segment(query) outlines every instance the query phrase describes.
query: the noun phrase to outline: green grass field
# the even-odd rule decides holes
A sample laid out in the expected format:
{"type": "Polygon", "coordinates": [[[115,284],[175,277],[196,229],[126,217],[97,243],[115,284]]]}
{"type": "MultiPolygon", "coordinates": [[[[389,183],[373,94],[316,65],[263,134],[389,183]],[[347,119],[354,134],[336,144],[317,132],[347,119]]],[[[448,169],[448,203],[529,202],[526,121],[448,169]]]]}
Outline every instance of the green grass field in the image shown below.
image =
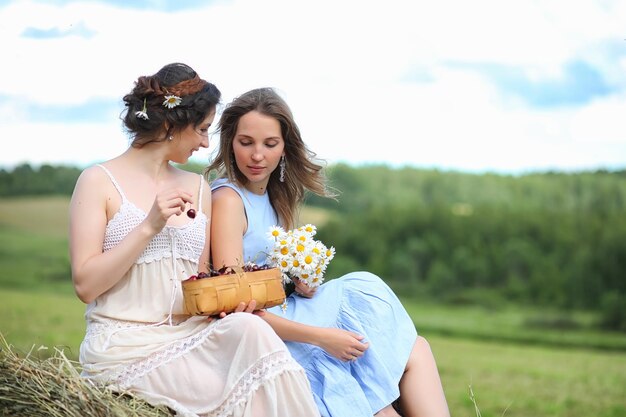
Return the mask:
{"type": "MultiPolygon", "coordinates": [[[[429,340],[437,359],[452,415],[460,417],[477,416],[469,393],[470,385],[482,416],[537,417],[621,417],[626,415],[626,335],[596,331],[590,325],[595,318],[590,312],[553,312],[513,306],[494,308],[471,306],[448,306],[428,304],[413,298],[403,296],[402,300],[417,326],[419,332],[429,340]],[[565,316],[574,328],[557,330],[551,323],[559,321],[565,316]]],[[[33,351],[45,356],[53,346],[64,348],[68,357],[76,359],[84,330],[83,314],[85,307],[73,293],[67,258],[67,197],[0,200],[0,331],[7,341],[23,352],[33,351]],[[43,345],[49,350],[38,350],[43,345]]],[[[324,214],[315,212],[316,219],[322,219],[324,214]]]]}

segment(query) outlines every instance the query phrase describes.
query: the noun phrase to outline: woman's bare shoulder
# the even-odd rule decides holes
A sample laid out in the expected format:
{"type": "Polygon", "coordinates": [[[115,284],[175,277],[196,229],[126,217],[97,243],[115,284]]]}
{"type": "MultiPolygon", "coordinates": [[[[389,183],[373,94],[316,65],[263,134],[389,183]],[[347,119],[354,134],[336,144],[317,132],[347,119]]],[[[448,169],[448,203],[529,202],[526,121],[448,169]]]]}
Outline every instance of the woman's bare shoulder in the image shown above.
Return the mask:
{"type": "Polygon", "coordinates": [[[225,208],[239,208],[243,206],[243,202],[239,194],[235,190],[231,188],[226,186],[222,186],[212,191],[212,203],[215,208],[217,206],[225,208]]]}
{"type": "Polygon", "coordinates": [[[80,174],[77,181],[77,184],[81,184],[96,185],[104,183],[107,179],[107,175],[105,171],[100,167],[96,165],[92,165],[84,169],[80,174]]]}

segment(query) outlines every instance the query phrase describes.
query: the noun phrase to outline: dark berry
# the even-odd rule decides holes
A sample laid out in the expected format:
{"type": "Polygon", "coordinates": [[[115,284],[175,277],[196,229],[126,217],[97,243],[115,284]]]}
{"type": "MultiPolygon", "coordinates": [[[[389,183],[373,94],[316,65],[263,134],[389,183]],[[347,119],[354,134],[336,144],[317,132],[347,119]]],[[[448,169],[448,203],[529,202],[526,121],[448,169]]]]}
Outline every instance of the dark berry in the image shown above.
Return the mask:
{"type": "Polygon", "coordinates": [[[187,211],[187,216],[193,219],[194,217],[195,219],[196,213],[195,209],[191,208],[187,211]]]}

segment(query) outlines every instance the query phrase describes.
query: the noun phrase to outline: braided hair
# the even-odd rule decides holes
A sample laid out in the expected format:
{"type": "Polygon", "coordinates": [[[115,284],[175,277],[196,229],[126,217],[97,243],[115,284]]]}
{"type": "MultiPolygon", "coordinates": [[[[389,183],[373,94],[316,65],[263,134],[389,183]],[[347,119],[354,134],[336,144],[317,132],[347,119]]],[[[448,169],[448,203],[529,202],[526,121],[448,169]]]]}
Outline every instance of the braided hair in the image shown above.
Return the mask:
{"type": "Polygon", "coordinates": [[[160,69],[155,75],[141,76],[136,80],[133,90],[123,97],[125,108],[122,114],[123,123],[132,140],[131,146],[139,148],[148,143],[163,141],[174,131],[183,129],[190,125],[196,127],[206,118],[208,114],[216,109],[221,97],[221,93],[215,85],[200,78],[192,68],[182,63],[171,63],[160,69]],[[166,105],[166,96],[175,96],[181,100],[177,105],[170,107],[166,105]]]}

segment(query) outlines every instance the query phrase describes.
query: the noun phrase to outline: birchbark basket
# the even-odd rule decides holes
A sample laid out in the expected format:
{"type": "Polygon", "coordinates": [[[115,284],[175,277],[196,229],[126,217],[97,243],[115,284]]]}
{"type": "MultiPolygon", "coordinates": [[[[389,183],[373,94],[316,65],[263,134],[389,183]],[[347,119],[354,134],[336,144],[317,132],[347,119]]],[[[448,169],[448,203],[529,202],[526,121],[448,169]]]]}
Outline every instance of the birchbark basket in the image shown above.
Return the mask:
{"type": "Polygon", "coordinates": [[[281,273],[278,267],[250,272],[246,272],[240,267],[231,267],[236,273],[204,278],[191,281],[183,281],[182,285],[184,301],[184,309],[187,314],[194,315],[212,316],[222,312],[231,313],[242,301],[247,303],[255,299],[257,309],[267,308],[282,304],[286,298],[281,273]]]}

